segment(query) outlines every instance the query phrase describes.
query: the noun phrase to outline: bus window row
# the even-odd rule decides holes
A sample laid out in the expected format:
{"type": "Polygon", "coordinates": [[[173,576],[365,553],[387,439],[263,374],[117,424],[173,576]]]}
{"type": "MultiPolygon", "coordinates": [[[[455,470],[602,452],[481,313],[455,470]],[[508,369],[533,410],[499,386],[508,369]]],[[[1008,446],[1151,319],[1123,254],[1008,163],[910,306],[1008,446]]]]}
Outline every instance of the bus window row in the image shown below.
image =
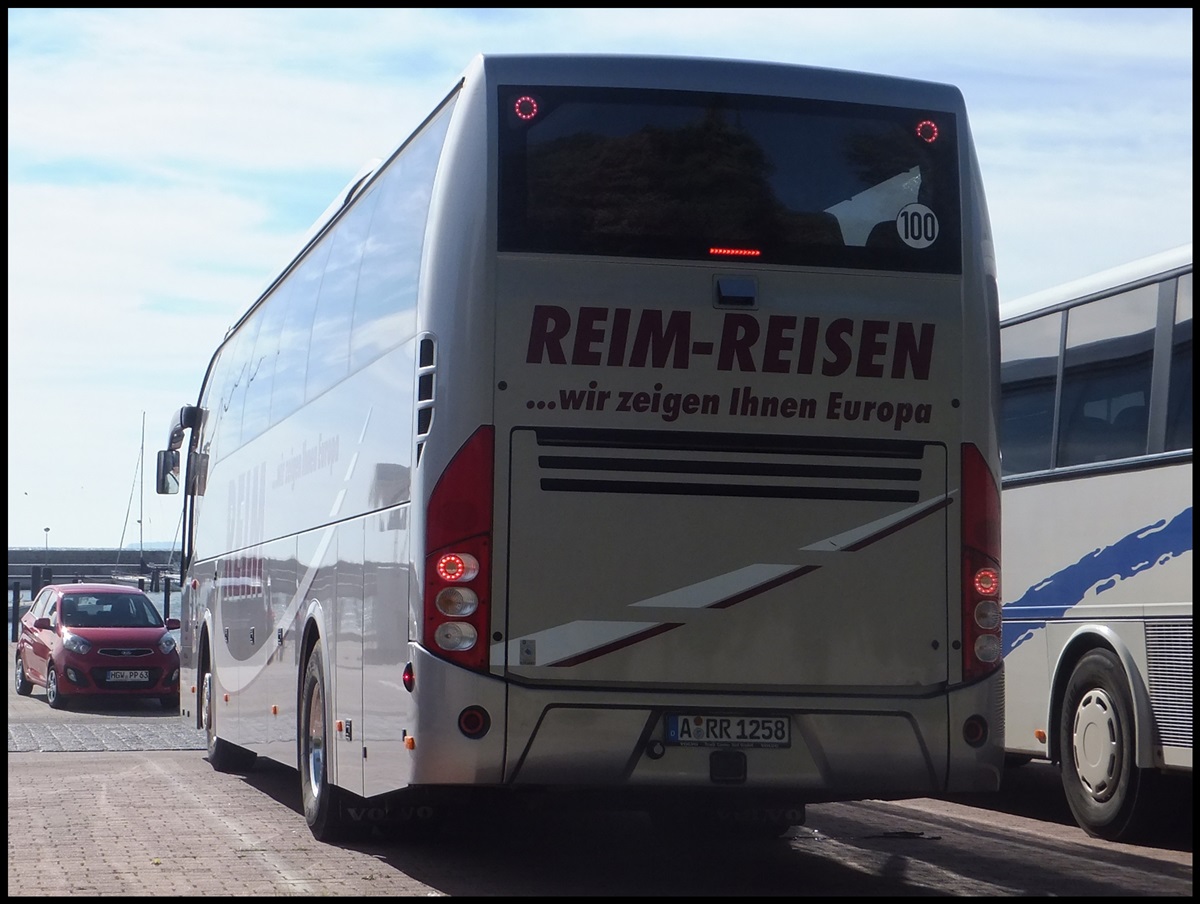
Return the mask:
{"type": "Polygon", "coordinates": [[[1006,476],[1192,449],[1192,273],[1187,273],[1003,325],[1001,333],[1002,363],[1001,415],[1002,469],[1006,476]]]}
{"type": "Polygon", "coordinates": [[[220,350],[200,404],[223,423],[220,431],[207,430],[209,436],[220,435],[220,447],[208,450],[214,462],[260,434],[353,373],[415,335],[418,273],[432,188],[452,105],[448,106],[406,146],[373,183],[295,265],[220,350]]]}

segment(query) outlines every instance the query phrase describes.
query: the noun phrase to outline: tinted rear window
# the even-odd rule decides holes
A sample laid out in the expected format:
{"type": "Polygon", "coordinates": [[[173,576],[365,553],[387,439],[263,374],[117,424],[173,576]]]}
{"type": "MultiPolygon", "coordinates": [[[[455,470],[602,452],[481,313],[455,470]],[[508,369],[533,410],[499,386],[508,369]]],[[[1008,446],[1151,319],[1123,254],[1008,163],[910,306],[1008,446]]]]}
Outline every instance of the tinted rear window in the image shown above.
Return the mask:
{"type": "Polygon", "coordinates": [[[676,91],[504,86],[499,89],[499,250],[510,251],[708,260],[748,259],[765,263],[949,273],[961,273],[961,231],[956,121],[952,114],[859,104],[676,91]]]}

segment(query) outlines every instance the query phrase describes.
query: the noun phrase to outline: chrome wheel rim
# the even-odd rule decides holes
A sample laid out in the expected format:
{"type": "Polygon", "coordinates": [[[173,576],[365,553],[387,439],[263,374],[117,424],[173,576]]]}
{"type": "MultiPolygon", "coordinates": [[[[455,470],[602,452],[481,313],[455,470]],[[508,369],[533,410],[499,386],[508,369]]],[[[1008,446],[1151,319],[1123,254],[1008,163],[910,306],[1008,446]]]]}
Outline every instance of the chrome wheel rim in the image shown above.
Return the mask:
{"type": "Polygon", "coordinates": [[[323,773],[324,717],[323,697],[318,683],[314,682],[310,691],[307,710],[308,716],[306,734],[306,740],[309,789],[314,800],[319,798],[323,773]]]}
{"type": "Polygon", "coordinates": [[[205,673],[202,684],[201,705],[201,721],[207,737],[211,739],[212,735],[211,729],[212,725],[211,714],[211,673],[205,673]]]}

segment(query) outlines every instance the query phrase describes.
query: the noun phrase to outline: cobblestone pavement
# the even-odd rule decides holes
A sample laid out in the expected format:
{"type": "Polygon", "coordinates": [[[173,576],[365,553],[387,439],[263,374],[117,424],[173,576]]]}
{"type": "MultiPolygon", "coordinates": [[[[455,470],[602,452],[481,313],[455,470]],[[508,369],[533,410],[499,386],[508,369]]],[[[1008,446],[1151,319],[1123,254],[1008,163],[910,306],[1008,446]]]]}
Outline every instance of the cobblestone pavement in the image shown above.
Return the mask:
{"type": "Polygon", "coordinates": [[[10,753],[8,760],[8,894],[48,899],[107,896],[201,897],[206,896],[424,896],[440,894],[431,883],[412,877],[415,868],[406,861],[390,865],[385,859],[395,846],[382,842],[352,846],[323,844],[313,838],[297,808],[299,794],[294,772],[266,766],[245,777],[214,772],[200,752],[150,749],[52,754],[10,753]]]}
{"type": "Polygon", "coordinates": [[[116,721],[112,723],[76,723],[8,722],[8,753],[37,752],[85,752],[143,750],[204,750],[205,744],[203,732],[186,726],[181,719],[142,719],[135,721],[116,721]]]}
{"type": "Polygon", "coordinates": [[[462,896],[554,897],[941,896],[1192,896],[1191,841],[1159,847],[1106,844],[1089,838],[1069,820],[1043,812],[1043,799],[1062,799],[1055,773],[1049,786],[1035,781],[1015,814],[942,800],[836,803],[811,806],[808,822],[780,843],[752,844],[666,833],[642,815],[560,811],[552,805],[497,817],[469,811],[428,837],[394,837],[384,832],[357,841],[318,843],[306,825],[297,770],[262,760],[245,775],[214,771],[203,753],[203,733],[155,700],[96,700],[53,711],[39,688],[27,697],[16,693],[9,673],[8,886],[10,894],[43,898],[116,896],[462,896]]]}
{"type": "MultiPolygon", "coordinates": [[[[433,884],[444,870],[435,866],[426,872],[427,882],[411,875],[418,869],[406,859],[388,862],[395,845],[385,839],[353,846],[316,842],[304,821],[296,771],[265,762],[247,776],[214,772],[204,756],[204,734],[175,712],[164,710],[156,699],[98,699],[74,701],[67,710],[51,710],[40,687],[27,696],[16,695],[10,671],[8,698],[8,886],[10,894],[43,898],[113,896],[429,896],[442,894],[433,884]]],[[[15,646],[9,643],[10,664],[14,662],[15,646]]]]}

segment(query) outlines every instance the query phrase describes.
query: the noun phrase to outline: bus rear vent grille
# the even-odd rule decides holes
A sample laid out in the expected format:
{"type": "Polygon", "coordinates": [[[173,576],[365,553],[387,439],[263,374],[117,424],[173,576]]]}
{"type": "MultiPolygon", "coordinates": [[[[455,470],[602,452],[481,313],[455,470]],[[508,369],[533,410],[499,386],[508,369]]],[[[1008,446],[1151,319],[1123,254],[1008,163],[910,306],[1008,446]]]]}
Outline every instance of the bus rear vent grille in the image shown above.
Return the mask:
{"type": "Polygon", "coordinates": [[[547,492],[778,498],[917,504],[926,465],[922,443],[913,442],[653,431],[611,431],[574,428],[536,428],[540,487],[547,492]]]}

